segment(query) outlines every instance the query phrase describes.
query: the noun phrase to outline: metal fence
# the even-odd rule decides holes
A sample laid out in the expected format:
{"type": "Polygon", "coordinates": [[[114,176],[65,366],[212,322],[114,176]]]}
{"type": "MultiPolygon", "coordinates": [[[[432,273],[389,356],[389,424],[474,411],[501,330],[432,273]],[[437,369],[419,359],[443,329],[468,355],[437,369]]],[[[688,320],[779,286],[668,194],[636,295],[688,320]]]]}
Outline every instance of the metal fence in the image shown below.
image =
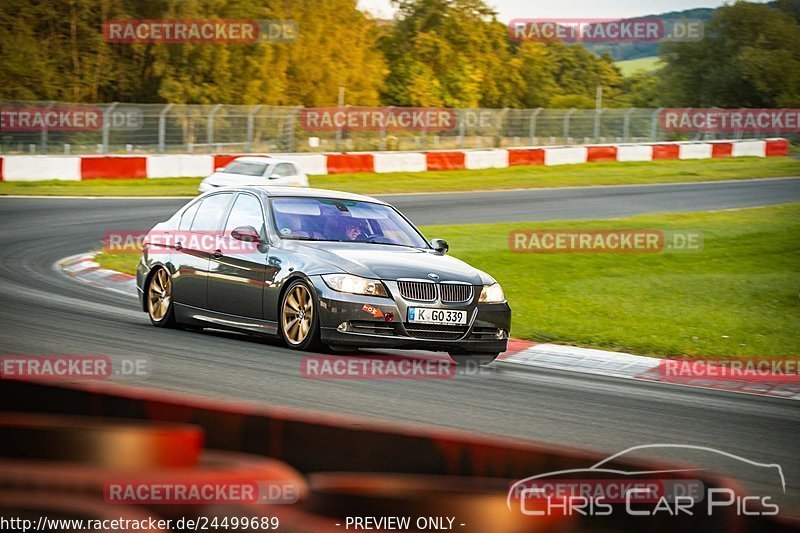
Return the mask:
{"type": "Polygon", "coordinates": [[[775,136],[778,132],[757,134],[737,132],[721,134],[682,134],[663,131],[659,122],[660,109],[614,108],[595,109],[455,109],[455,127],[446,131],[393,131],[381,130],[361,131],[345,128],[329,131],[310,130],[303,127],[301,107],[221,105],[141,104],[80,104],[0,100],[4,123],[0,134],[0,153],[12,154],[166,153],[281,152],[309,152],[485,148],[500,147],[687,140],[775,136]],[[95,122],[74,128],[28,125],[24,127],[10,121],[9,111],[51,109],[66,114],[95,116],[95,122]]]}

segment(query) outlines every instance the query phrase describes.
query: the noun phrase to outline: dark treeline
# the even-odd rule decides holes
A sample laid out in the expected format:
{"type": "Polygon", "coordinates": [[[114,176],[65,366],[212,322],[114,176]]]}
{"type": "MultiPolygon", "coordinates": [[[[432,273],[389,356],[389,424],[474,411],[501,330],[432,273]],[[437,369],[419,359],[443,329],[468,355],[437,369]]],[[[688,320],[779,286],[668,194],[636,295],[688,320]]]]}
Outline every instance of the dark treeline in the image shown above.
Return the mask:
{"type": "Polygon", "coordinates": [[[597,85],[602,85],[604,107],[702,106],[800,107],[800,11],[792,0],[780,0],[772,6],[740,2],[717,9],[701,42],[660,46],[661,67],[657,72],[623,77],[609,56],[599,57],[579,45],[511,41],[506,28],[482,0],[397,0],[395,21],[376,20],[356,9],[355,0],[4,0],[0,18],[0,98],[84,102],[147,102],[255,104],[323,106],[336,104],[340,84],[345,86],[348,105],[375,105],[516,108],[553,107],[593,107],[597,85]],[[112,19],[285,19],[297,21],[300,37],[291,43],[227,44],[111,44],[103,39],[103,22],[112,19]]]}

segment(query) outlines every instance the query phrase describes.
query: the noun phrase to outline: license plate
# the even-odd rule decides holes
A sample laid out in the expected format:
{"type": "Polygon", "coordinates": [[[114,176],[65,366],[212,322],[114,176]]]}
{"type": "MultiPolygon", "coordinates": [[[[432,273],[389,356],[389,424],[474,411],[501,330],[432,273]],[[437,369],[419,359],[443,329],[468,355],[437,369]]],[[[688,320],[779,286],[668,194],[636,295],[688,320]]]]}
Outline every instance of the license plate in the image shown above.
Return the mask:
{"type": "Polygon", "coordinates": [[[427,308],[412,307],[408,309],[408,321],[412,323],[440,324],[443,325],[465,325],[467,322],[467,312],[462,310],[437,309],[427,308]]]}

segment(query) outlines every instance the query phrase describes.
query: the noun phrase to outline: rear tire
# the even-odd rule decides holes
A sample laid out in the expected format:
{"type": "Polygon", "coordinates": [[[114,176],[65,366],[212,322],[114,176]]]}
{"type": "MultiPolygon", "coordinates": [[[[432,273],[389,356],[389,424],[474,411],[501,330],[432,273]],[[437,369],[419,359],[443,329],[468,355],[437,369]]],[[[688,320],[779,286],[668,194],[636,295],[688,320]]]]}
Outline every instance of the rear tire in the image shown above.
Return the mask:
{"type": "Polygon", "coordinates": [[[484,366],[489,364],[495,360],[499,355],[499,353],[455,353],[449,352],[449,356],[459,365],[466,365],[473,364],[479,366],[484,366]]]}
{"type": "Polygon", "coordinates": [[[157,327],[166,328],[177,328],[178,326],[174,314],[174,305],[172,295],[172,283],[170,274],[164,267],[156,267],[149,279],[145,292],[148,315],[152,324],[157,327]]]}
{"type": "Polygon", "coordinates": [[[321,351],[324,347],[320,339],[319,308],[314,292],[304,280],[296,279],[290,283],[283,295],[281,302],[279,327],[282,338],[287,346],[292,349],[306,351],[321,351]]]}

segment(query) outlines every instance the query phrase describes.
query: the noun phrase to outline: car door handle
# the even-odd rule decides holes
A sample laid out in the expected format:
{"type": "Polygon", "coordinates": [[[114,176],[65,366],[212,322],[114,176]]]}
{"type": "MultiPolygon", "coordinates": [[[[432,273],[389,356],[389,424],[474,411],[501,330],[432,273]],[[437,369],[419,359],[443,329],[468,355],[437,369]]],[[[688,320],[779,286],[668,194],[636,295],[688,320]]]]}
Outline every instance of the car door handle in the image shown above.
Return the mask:
{"type": "Polygon", "coordinates": [[[223,255],[222,251],[218,249],[219,250],[215,250],[212,255],[215,259],[219,259],[219,258],[223,257],[223,255]]]}

